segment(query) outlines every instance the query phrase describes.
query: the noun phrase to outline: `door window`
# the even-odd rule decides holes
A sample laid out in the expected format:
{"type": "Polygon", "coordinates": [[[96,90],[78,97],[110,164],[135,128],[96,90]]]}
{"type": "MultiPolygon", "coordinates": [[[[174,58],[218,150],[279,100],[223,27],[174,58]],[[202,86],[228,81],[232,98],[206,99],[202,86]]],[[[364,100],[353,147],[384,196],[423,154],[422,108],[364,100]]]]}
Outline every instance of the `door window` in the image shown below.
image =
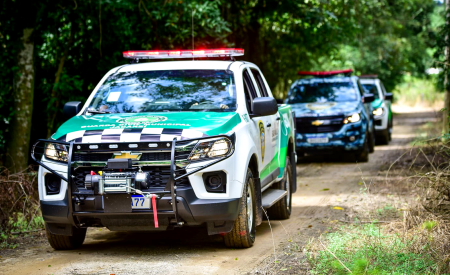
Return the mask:
{"type": "Polygon", "coordinates": [[[256,81],[258,87],[263,97],[267,97],[269,96],[264,82],[260,73],[257,69],[253,68],[251,68],[251,71],[256,81]]]}

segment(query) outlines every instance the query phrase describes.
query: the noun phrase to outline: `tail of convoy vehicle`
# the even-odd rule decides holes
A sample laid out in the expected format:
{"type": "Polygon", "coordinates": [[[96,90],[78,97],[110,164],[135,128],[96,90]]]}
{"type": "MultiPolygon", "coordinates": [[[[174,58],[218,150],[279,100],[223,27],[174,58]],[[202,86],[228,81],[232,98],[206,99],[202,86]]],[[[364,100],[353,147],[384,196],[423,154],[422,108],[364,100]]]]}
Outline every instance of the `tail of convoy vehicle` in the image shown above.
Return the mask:
{"type": "Polygon", "coordinates": [[[391,139],[392,135],[393,125],[393,113],[391,109],[391,106],[393,98],[393,94],[387,92],[382,82],[377,75],[364,75],[360,77],[360,81],[366,92],[374,95],[375,99],[372,103],[374,118],[376,139],[377,143],[382,144],[388,144],[391,139]]]}
{"type": "Polygon", "coordinates": [[[133,59],[134,63],[113,68],[102,78],[84,105],[79,102],[68,102],[63,111],[72,118],[65,122],[50,139],[37,141],[33,148],[32,158],[39,164],[39,191],[41,207],[49,242],[54,249],[75,249],[83,244],[87,227],[106,227],[113,231],[162,231],[184,226],[206,226],[209,234],[222,234],[228,247],[251,247],[255,240],[256,228],[262,221],[265,208],[270,219],[289,219],[291,211],[291,196],[296,190],[295,126],[291,107],[287,105],[278,106],[263,75],[257,66],[248,62],[234,60],[234,56],[244,55],[243,49],[213,49],[207,50],[157,51],[126,51],[124,57],[133,59]],[[161,59],[187,58],[190,60],[137,63],[143,59],[161,59]]]}
{"type": "Polygon", "coordinates": [[[291,105],[295,113],[296,125],[297,132],[296,137],[297,154],[301,156],[308,154],[337,154],[345,153],[350,154],[358,161],[368,162],[369,153],[374,151],[375,137],[374,132],[373,113],[371,104],[374,100],[374,94],[365,93],[357,76],[351,76],[353,70],[340,70],[338,71],[316,72],[298,72],[303,77],[293,83],[289,92],[286,103],[291,105]]]}

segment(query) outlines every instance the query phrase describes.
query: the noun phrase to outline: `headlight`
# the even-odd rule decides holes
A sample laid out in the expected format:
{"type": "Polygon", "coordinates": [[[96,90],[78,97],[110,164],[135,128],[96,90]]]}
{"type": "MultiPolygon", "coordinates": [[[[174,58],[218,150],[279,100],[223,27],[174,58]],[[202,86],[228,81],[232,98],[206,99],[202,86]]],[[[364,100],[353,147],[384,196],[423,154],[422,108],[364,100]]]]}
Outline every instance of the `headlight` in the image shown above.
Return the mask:
{"type": "Polygon", "coordinates": [[[229,138],[223,137],[216,139],[209,139],[200,141],[195,147],[188,159],[191,160],[206,160],[219,157],[224,157],[232,153],[233,147],[232,141],[229,138]]]}
{"type": "Polygon", "coordinates": [[[354,113],[354,114],[345,118],[343,122],[344,124],[353,123],[357,122],[361,120],[361,117],[359,113],[354,113]]]}
{"type": "Polygon", "coordinates": [[[380,116],[384,113],[384,109],[381,107],[379,108],[378,108],[374,110],[373,109],[373,114],[376,116],[380,116]]]}
{"type": "Polygon", "coordinates": [[[45,153],[45,157],[52,160],[63,162],[68,162],[68,150],[66,145],[54,143],[48,143],[46,144],[45,153]]]}

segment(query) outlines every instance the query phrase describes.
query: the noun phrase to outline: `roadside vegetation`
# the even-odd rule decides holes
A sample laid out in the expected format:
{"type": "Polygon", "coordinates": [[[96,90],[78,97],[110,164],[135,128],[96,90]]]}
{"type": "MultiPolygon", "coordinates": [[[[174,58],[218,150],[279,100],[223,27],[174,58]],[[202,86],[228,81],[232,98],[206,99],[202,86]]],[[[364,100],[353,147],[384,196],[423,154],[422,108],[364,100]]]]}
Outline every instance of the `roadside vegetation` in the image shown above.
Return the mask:
{"type": "Polygon", "coordinates": [[[437,235],[442,232],[442,228],[436,228],[439,224],[435,221],[426,221],[420,225],[415,225],[406,230],[400,222],[382,226],[374,222],[373,224],[359,225],[358,224],[341,227],[337,232],[328,234],[323,238],[312,241],[308,247],[308,258],[313,268],[311,274],[444,274],[447,270],[446,263],[438,259],[445,253],[445,247],[441,247],[436,240],[437,235]]]}
{"type": "MultiPolygon", "coordinates": [[[[448,237],[450,230],[450,144],[446,138],[442,138],[440,121],[436,123],[426,123],[418,132],[423,134],[418,137],[411,148],[407,150],[394,162],[386,168],[386,181],[390,177],[399,179],[389,182],[390,185],[397,185],[399,189],[397,200],[392,207],[392,202],[387,202],[385,206],[380,206],[374,211],[361,215],[365,217],[364,222],[357,218],[343,226],[336,226],[328,233],[323,234],[320,238],[311,240],[305,250],[312,274],[450,274],[450,241],[448,237]]],[[[377,189],[377,184],[384,185],[374,180],[364,192],[370,192],[377,189]]]]}
{"type": "Polygon", "coordinates": [[[420,78],[409,75],[405,75],[403,81],[394,89],[395,99],[395,104],[405,106],[411,106],[434,107],[438,105],[442,106],[442,102],[444,102],[444,93],[439,91],[437,85],[438,81],[436,76],[430,76],[427,78],[420,78]]]}
{"type": "Polygon", "coordinates": [[[40,213],[38,192],[37,187],[37,173],[30,169],[20,172],[11,175],[8,170],[0,167],[0,249],[5,248],[16,248],[19,244],[16,237],[33,232],[42,230],[44,225],[42,217],[40,213]]]}

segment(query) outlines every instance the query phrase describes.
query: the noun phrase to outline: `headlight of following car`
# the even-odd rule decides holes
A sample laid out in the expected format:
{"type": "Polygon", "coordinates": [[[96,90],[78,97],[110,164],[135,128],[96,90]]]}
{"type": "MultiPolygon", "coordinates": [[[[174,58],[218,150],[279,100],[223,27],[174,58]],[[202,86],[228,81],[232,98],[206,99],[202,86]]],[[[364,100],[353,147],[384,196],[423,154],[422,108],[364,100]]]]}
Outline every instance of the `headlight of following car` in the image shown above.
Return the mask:
{"type": "Polygon", "coordinates": [[[45,153],[45,157],[49,159],[61,162],[68,162],[68,150],[66,145],[54,143],[48,143],[46,144],[45,153]]]}
{"type": "Polygon", "coordinates": [[[346,117],[343,122],[344,124],[353,123],[357,122],[361,120],[361,117],[359,113],[355,113],[350,116],[346,117]]]}
{"type": "Polygon", "coordinates": [[[375,108],[377,109],[373,110],[373,114],[376,116],[380,116],[384,113],[384,109],[381,107],[379,108],[375,108]]]}
{"type": "Polygon", "coordinates": [[[233,146],[232,142],[229,138],[223,137],[216,139],[209,139],[200,141],[196,146],[189,157],[189,160],[207,160],[213,158],[228,156],[231,152],[232,154],[233,146]]]}

